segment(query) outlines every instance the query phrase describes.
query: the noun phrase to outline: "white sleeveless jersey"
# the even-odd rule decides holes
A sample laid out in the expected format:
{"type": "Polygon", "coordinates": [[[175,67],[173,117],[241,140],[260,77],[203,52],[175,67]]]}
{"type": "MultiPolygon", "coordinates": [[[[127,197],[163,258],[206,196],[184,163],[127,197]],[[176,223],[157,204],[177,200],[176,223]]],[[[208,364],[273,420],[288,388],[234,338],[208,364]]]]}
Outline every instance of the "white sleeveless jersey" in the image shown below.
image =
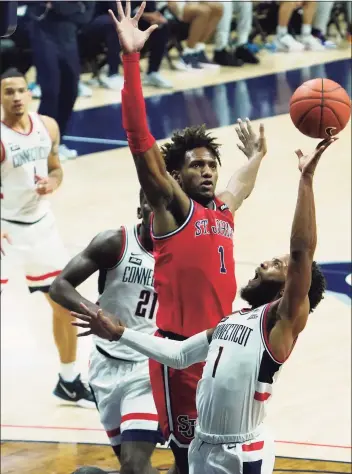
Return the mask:
{"type": "MultiPolygon", "coordinates": [[[[137,234],[137,225],[130,228],[122,227],[125,238],[125,243],[122,257],[115,267],[100,274],[100,296],[98,303],[101,308],[116,316],[115,321],[119,319],[129,328],[149,334],[153,334],[156,330],[155,318],[157,310],[157,295],[154,290],[154,257],[142,247],[137,234]]],[[[102,349],[112,357],[125,360],[140,361],[147,359],[147,357],[118,342],[111,342],[95,336],[94,341],[97,347],[102,349]]]]}
{"type": "Polygon", "coordinates": [[[243,442],[253,438],[261,432],[261,425],[265,417],[265,407],[272,394],[272,387],[282,364],[274,358],[269,351],[267,343],[266,326],[266,317],[270,305],[266,305],[254,310],[241,310],[223,319],[218,325],[214,331],[202,377],[197,387],[197,401],[198,419],[196,430],[199,437],[207,443],[226,443],[243,442]]]}
{"type": "Polygon", "coordinates": [[[52,146],[52,141],[48,131],[38,114],[34,113],[30,113],[31,129],[28,134],[23,134],[8,127],[1,122],[1,144],[5,157],[1,164],[1,219],[30,223],[40,220],[48,212],[50,205],[46,197],[38,195],[36,191],[36,184],[35,175],[42,177],[48,177],[48,159],[52,146]]]}

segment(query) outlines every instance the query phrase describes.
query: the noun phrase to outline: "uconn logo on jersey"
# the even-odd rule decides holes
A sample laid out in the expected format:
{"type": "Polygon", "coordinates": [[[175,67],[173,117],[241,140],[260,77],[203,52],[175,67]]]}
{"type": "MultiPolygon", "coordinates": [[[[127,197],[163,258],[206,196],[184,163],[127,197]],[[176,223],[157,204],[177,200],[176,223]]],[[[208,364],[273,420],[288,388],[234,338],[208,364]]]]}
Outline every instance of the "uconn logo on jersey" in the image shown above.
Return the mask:
{"type": "Polygon", "coordinates": [[[208,235],[212,234],[219,235],[226,237],[232,240],[234,232],[230,224],[226,221],[219,219],[215,219],[215,225],[209,225],[208,219],[202,219],[196,221],[194,225],[195,225],[195,236],[197,237],[203,235],[208,235]]]}
{"type": "Polygon", "coordinates": [[[185,438],[189,439],[193,439],[195,434],[195,429],[196,419],[192,419],[187,415],[179,415],[177,418],[178,429],[179,433],[183,435],[185,438]]]}
{"type": "Polygon", "coordinates": [[[253,330],[253,329],[248,327],[241,324],[236,324],[231,323],[227,324],[222,324],[217,327],[213,333],[212,340],[216,339],[230,341],[236,343],[245,347],[253,330]]]}
{"type": "Polygon", "coordinates": [[[30,149],[20,150],[16,153],[13,154],[13,164],[14,168],[16,168],[24,165],[24,164],[40,160],[46,160],[48,157],[48,147],[35,147],[30,149]]]}
{"type": "Polygon", "coordinates": [[[153,288],[154,286],[154,273],[153,269],[147,268],[140,266],[140,264],[136,264],[136,266],[126,266],[122,278],[122,282],[127,283],[134,283],[153,288]]]}

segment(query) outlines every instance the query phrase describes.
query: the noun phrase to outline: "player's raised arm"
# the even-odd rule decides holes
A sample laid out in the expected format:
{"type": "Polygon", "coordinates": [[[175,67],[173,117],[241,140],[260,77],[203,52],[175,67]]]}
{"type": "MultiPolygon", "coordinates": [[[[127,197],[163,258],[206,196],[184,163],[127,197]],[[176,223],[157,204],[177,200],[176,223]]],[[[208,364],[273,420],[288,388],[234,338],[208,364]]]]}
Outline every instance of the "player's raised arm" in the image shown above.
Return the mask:
{"type": "Polygon", "coordinates": [[[210,329],[197,334],[183,341],[179,341],[161,338],[123,327],[123,325],[114,323],[112,318],[105,316],[102,309],[89,309],[85,304],[81,304],[80,311],[70,313],[75,317],[81,321],[71,323],[74,325],[86,329],[86,331],[78,335],[83,336],[93,334],[110,341],[118,341],[156,361],[173,368],[182,369],[199,362],[205,361],[208,353],[209,346],[214,330],[210,329]]]}
{"type": "Polygon", "coordinates": [[[131,9],[130,2],[126,1],[126,9],[124,13],[120,0],[117,2],[118,20],[110,9],[109,12],[115,26],[123,52],[124,80],[124,87],[122,91],[122,106],[123,126],[126,132],[130,149],[133,155],[140,183],[150,204],[154,209],[165,206],[173,199],[175,190],[181,195],[181,205],[184,204],[185,216],[188,212],[190,203],[188,198],[184,195],[182,204],[182,197],[183,193],[177,184],[167,172],[164,161],[158,146],[148,127],[145,103],[142,90],[139,61],[140,57],[139,53],[152,32],[156,29],[157,25],[150,26],[145,32],[138,29],[138,22],[145,8],[145,1],[141,6],[135,16],[131,19],[131,9]]]}
{"type": "Polygon", "coordinates": [[[238,125],[235,129],[241,144],[236,146],[246,155],[248,162],[236,171],[231,178],[225,191],[220,194],[219,198],[228,205],[229,209],[234,213],[241,206],[243,202],[253,191],[260,165],[267,152],[267,147],[264,129],[264,125],[260,123],[259,137],[255,133],[249,119],[244,122],[238,118],[238,125]]]}
{"type": "Polygon", "coordinates": [[[313,259],[317,241],[317,232],[313,186],[314,173],[319,160],[323,153],[337,138],[332,138],[322,141],[310,156],[304,156],[301,150],[296,151],[299,161],[299,168],[301,172],[296,208],[291,232],[290,249],[286,281],[283,294],[276,311],[276,323],[270,334],[269,341],[274,354],[279,360],[285,360],[291,352],[294,341],[305,326],[310,312],[314,309],[309,297],[312,280],[313,259]]]}
{"type": "Polygon", "coordinates": [[[57,303],[71,311],[80,311],[82,302],[91,309],[99,310],[99,306],[82,297],[76,288],[85,281],[93,274],[99,270],[111,268],[117,263],[119,253],[122,247],[122,232],[119,230],[110,230],[98,234],[85,249],[71,260],[60,274],[55,279],[50,288],[50,297],[57,303]]]}

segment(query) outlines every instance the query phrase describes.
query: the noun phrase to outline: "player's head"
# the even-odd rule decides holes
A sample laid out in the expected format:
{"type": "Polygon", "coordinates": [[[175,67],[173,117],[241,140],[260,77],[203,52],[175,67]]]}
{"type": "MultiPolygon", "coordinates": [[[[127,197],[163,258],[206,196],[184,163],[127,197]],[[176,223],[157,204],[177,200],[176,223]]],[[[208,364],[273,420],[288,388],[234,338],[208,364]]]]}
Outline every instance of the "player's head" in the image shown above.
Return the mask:
{"type": "Polygon", "coordinates": [[[207,132],[205,126],[190,127],[174,133],[170,142],[166,144],[161,148],[165,161],[167,170],[179,183],[183,189],[191,198],[200,203],[205,205],[214,198],[215,189],[218,177],[218,165],[221,164],[219,153],[219,145],[215,141],[216,139],[207,132]]]}
{"type": "Polygon", "coordinates": [[[138,208],[137,209],[137,215],[138,219],[142,219],[143,224],[146,228],[150,226],[150,216],[152,211],[150,206],[142,189],[140,189],[139,196],[139,200],[140,204],[138,208]]]}
{"type": "MultiPolygon", "coordinates": [[[[289,255],[284,255],[262,263],[255,271],[255,275],[241,291],[241,297],[246,301],[254,308],[266,304],[279,298],[283,295],[287,276],[288,265],[289,259],[289,255]]],[[[312,264],[311,286],[308,295],[310,303],[310,313],[314,310],[322,299],[326,288],[326,282],[323,274],[315,260],[312,264]]]]}
{"type": "Polygon", "coordinates": [[[72,474],[106,474],[106,471],[103,470],[99,468],[91,466],[82,466],[73,472],[72,474]]]}
{"type": "Polygon", "coordinates": [[[13,68],[6,71],[1,75],[1,103],[6,117],[16,117],[20,118],[27,113],[28,105],[31,99],[31,95],[24,75],[16,69],[13,68]]]}

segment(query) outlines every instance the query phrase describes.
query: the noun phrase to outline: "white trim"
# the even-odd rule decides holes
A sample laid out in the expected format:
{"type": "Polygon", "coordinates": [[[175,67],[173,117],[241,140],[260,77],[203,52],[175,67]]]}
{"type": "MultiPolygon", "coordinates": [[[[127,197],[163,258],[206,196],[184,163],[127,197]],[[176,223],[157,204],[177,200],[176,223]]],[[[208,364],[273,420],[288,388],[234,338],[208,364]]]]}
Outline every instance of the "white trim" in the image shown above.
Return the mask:
{"type": "Polygon", "coordinates": [[[172,415],[171,408],[171,403],[169,386],[168,373],[168,367],[165,365],[163,365],[163,369],[165,393],[165,397],[167,412],[170,431],[171,432],[175,431],[174,430],[172,415]]]}
{"type": "Polygon", "coordinates": [[[172,441],[180,448],[189,448],[190,444],[183,444],[179,442],[176,438],[172,432],[169,437],[168,441],[169,445],[171,440],[172,441]]]}
{"type": "Polygon", "coordinates": [[[179,227],[173,231],[169,233],[159,236],[155,236],[154,232],[153,231],[153,222],[152,224],[151,231],[152,237],[156,240],[160,240],[168,238],[178,233],[186,227],[192,217],[194,210],[194,204],[193,200],[190,199],[191,207],[190,205],[190,210],[186,219],[184,223],[179,227]]]}

